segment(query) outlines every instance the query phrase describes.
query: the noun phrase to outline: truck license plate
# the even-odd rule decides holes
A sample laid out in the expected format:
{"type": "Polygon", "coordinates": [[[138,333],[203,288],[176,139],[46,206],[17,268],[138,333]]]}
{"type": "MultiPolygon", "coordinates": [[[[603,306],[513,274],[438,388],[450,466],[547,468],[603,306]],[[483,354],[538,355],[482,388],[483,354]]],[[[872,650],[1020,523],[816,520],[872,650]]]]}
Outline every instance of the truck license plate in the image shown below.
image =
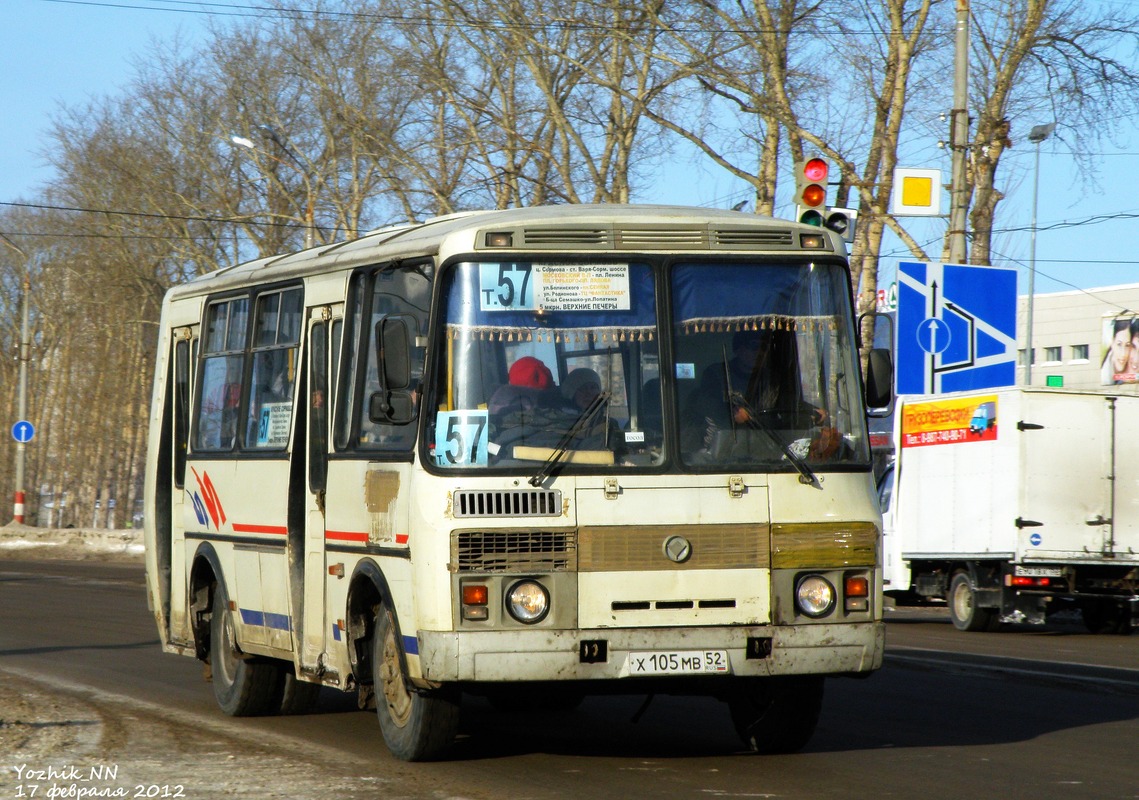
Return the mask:
{"type": "Polygon", "coordinates": [[[1029,577],[1063,577],[1063,569],[1059,567],[1033,567],[1015,566],[1015,572],[1016,576],[1029,577]]]}
{"type": "Polygon", "coordinates": [[[627,666],[628,674],[637,675],[729,673],[729,664],[726,651],[718,650],[696,651],[631,652],[628,656],[627,666]]]}

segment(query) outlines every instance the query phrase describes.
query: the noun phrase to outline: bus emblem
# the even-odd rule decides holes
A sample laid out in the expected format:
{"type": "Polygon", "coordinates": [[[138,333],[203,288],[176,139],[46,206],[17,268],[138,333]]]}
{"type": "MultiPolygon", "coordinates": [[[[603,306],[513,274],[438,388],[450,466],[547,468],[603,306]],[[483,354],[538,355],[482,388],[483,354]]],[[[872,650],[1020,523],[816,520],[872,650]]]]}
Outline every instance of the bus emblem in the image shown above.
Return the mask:
{"type": "Polygon", "coordinates": [[[667,538],[663,544],[663,551],[666,557],[677,564],[685,562],[691,555],[691,544],[684,536],[675,535],[667,538]]]}

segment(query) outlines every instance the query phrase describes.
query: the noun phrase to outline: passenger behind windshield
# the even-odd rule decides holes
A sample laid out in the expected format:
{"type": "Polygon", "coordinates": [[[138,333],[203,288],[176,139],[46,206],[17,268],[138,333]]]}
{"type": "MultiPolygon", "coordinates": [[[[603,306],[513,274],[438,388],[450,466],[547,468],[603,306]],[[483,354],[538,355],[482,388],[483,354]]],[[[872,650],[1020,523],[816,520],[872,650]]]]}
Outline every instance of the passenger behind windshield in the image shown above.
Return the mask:
{"type": "Polygon", "coordinates": [[[491,427],[490,439],[498,448],[499,458],[520,457],[514,447],[554,447],[560,445],[571,428],[578,426],[572,440],[565,443],[572,450],[613,450],[621,433],[615,424],[608,420],[603,407],[589,419],[580,419],[601,395],[601,379],[593,369],[579,367],[568,374],[560,387],[555,385],[552,372],[541,360],[533,356],[524,356],[510,365],[508,383],[495,391],[488,402],[491,427]]]}

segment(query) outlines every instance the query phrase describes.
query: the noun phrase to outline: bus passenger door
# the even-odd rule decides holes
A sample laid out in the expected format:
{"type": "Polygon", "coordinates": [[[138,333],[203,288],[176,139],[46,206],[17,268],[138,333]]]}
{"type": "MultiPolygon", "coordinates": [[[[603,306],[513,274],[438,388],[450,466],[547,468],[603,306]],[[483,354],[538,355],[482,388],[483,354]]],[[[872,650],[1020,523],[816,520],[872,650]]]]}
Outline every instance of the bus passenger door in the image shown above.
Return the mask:
{"type": "Polygon", "coordinates": [[[185,488],[193,368],[197,354],[199,325],[178,327],[173,333],[172,370],[172,455],[172,478],[168,523],[170,527],[169,564],[169,635],[172,641],[191,642],[192,636],[187,609],[187,578],[185,532],[186,497],[185,488]]]}
{"type": "Polygon", "coordinates": [[[333,329],[339,332],[339,320],[334,321],[332,308],[326,306],[310,310],[309,322],[307,406],[308,412],[306,454],[305,529],[302,603],[300,610],[294,610],[294,618],[301,619],[298,659],[300,667],[306,671],[319,671],[327,633],[325,621],[325,584],[327,579],[325,556],[325,499],[327,484],[330,419],[330,384],[333,347],[333,329]]]}

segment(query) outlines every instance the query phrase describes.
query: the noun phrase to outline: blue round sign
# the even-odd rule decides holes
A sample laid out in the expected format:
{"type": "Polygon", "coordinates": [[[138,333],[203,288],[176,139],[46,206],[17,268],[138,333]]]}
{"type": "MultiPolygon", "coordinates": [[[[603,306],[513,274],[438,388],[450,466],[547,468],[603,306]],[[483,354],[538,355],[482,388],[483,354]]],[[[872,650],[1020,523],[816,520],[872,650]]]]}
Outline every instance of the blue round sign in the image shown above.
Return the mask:
{"type": "Polygon", "coordinates": [[[19,443],[26,443],[32,440],[35,434],[35,428],[33,424],[25,420],[22,420],[15,423],[12,428],[12,435],[15,441],[19,443]]]}
{"type": "Polygon", "coordinates": [[[1034,546],[1040,546],[1044,538],[1038,533],[1031,534],[1029,539],[1030,543],[1034,546]]]}

